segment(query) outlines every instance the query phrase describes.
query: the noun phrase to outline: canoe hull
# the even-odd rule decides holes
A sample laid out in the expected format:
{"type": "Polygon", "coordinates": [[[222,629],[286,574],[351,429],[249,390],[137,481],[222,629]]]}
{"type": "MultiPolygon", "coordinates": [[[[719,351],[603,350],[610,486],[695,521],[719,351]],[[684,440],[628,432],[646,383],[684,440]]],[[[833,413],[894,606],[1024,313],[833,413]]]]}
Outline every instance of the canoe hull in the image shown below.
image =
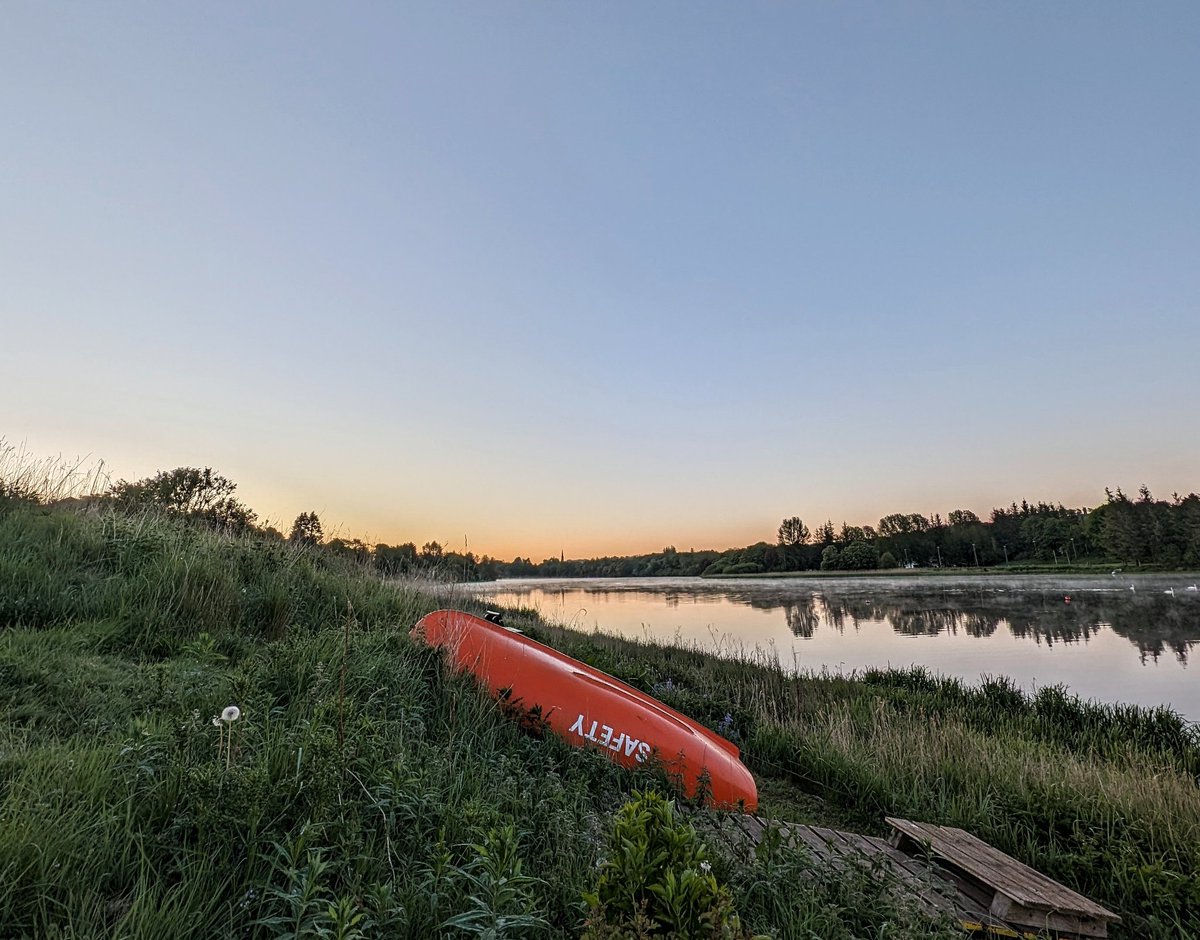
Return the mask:
{"type": "Polygon", "coordinates": [[[687,717],[623,682],[523,635],[459,610],[438,610],[420,619],[411,635],[431,646],[444,649],[454,670],[470,672],[508,705],[535,711],[539,720],[572,745],[597,748],[620,765],[636,767],[652,759],[660,761],[689,797],[698,794],[703,776],[707,803],[718,808],[744,807],[748,812],[757,808],[757,791],[753,777],[740,760],[737,746],[687,717]]]}

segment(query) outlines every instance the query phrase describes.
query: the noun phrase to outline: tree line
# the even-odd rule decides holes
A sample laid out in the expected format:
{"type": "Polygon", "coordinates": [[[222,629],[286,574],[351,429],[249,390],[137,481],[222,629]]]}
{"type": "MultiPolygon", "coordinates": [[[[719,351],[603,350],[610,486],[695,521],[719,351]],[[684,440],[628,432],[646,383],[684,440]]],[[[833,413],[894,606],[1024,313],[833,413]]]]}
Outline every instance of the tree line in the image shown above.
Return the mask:
{"type": "MultiPolygon", "coordinates": [[[[313,548],[368,564],[385,577],[424,576],[470,581],[512,577],[642,577],[724,575],[803,571],[846,571],[883,569],[1095,564],[1165,567],[1200,567],[1200,496],[1173,494],[1169,500],[1155,499],[1144,484],[1133,499],[1120,490],[1105,490],[1105,502],[1094,508],[1068,508],[1061,504],[1020,502],[992,510],[986,522],[965,508],[947,514],[893,513],[880,519],[877,526],[836,526],[829,520],[811,529],[797,516],[783,518],[773,540],[725,550],[679,551],[672,545],[650,554],[582,559],[549,558],[538,562],[518,556],[509,562],[446,548],[437,542],[368,545],[360,539],[326,538],[316,511],[300,512],[287,534],[269,525],[259,525],[257,514],[234,496],[236,484],[208,468],[179,468],[137,481],[120,481],[87,500],[127,511],[152,510],[193,523],[313,548]]],[[[15,498],[21,494],[0,492],[0,497],[15,498]]]]}
{"type": "Polygon", "coordinates": [[[1173,494],[1169,500],[1156,500],[1144,485],[1132,499],[1121,490],[1105,490],[1106,502],[1094,508],[1069,508],[1061,504],[1025,501],[994,509],[985,522],[969,509],[956,509],[943,518],[940,514],[896,513],[882,517],[876,526],[834,525],[830,519],[812,529],[797,516],[782,519],[774,540],[721,551],[678,551],[672,546],[648,555],[577,560],[547,559],[538,564],[519,558],[497,569],[503,577],[595,577],[728,575],[804,571],[845,571],[908,568],[963,568],[1055,566],[1105,564],[1169,568],[1200,567],[1200,496],[1173,494]]]}

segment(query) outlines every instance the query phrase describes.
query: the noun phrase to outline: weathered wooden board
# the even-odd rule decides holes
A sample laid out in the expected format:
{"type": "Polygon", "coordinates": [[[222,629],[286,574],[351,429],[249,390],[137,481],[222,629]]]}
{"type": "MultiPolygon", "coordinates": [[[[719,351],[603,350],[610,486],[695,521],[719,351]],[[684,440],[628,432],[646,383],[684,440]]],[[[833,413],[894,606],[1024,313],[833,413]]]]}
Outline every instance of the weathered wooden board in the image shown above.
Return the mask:
{"type": "Polygon", "coordinates": [[[1082,895],[1053,880],[961,829],[889,817],[885,821],[900,833],[929,848],[935,855],[953,863],[985,883],[991,885],[1015,902],[1026,905],[1038,905],[1100,918],[1119,919],[1116,915],[1082,895]]]}
{"type": "Polygon", "coordinates": [[[907,844],[934,857],[940,865],[957,874],[960,885],[967,886],[980,904],[990,892],[987,908],[990,914],[1021,927],[1083,937],[1106,938],[1108,923],[1120,921],[1119,916],[963,830],[888,817],[887,822],[897,831],[901,849],[907,844]]]}
{"type": "Polygon", "coordinates": [[[839,872],[864,871],[886,882],[895,896],[906,898],[931,917],[950,915],[969,930],[990,936],[1031,939],[1041,937],[1105,937],[1108,922],[1120,919],[1111,912],[965,832],[889,818],[888,822],[905,835],[900,846],[880,838],[825,828],[778,822],[751,815],[719,814],[704,827],[729,850],[748,859],[765,837],[778,837],[782,844],[807,851],[812,857],[814,866],[839,872]],[[986,879],[1003,882],[1018,897],[1011,897],[986,879]]]}
{"type": "Polygon", "coordinates": [[[750,815],[721,814],[718,825],[708,833],[718,838],[732,851],[747,857],[770,830],[785,845],[807,851],[812,857],[815,868],[823,867],[838,872],[865,871],[887,883],[894,894],[914,904],[931,918],[949,915],[972,930],[987,930],[996,936],[1019,937],[1020,933],[1011,925],[989,912],[987,902],[981,905],[963,896],[954,880],[923,860],[906,855],[883,839],[825,828],[777,822],[750,815]]]}

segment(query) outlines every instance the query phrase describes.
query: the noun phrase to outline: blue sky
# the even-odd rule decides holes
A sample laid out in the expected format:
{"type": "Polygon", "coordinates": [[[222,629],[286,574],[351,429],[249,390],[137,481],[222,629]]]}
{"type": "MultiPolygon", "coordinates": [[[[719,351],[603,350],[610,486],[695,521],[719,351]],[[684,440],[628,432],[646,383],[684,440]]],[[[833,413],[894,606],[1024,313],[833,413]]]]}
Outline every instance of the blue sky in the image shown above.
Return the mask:
{"type": "Polygon", "coordinates": [[[1200,489],[1200,378],[1200,7],[1194,4],[904,4],[524,3],[8,5],[0,35],[0,104],[7,128],[0,160],[0,435],[41,454],[94,454],[125,479],[180,465],[210,465],[239,483],[242,498],[282,527],[309,508],[345,537],[443,543],[508,557],[722,547],[771,537],[783,515],[871,524],[887,512],[985,511],[1021,497],[1094,505],[1106,486],[1200,489]]]}

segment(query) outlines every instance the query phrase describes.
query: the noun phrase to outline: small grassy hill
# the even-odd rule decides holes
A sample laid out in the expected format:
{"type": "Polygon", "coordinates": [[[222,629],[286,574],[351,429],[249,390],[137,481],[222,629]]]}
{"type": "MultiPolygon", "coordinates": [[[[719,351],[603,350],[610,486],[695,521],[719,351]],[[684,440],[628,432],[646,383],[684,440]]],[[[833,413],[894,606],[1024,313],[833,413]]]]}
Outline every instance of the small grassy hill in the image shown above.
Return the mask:
{"type": "MultiPolygon", "coordinates": [[[[436,653],[410,642],[407,630],[423,613],[456,600],[434,589],[385,582],[345,560],[247,533],[235,536],[181,520],[93,506],[54,508],[0,493],[0,937],[530,937],[635,936],[599,931],[583,897],[612,876],[614,820],[637,791],[670,794],[666,781],[649,769],[636,775],[558,741],[529,738],[466,679],[448,675],[436,653]],[[241,712],[235,722],[213,722],[230,705],[241,712]]],[[[1001,682],[973,690],[917,672],[872,674],[861,680],[788,676],[778,665],[726,662],[690,652],[568,633],[526,618],[531,633],[653,693],[739,742],[760,779],[766,813],[877,832],[883,812],[962,826],[1122,913],[1120,936],[1194,937],[1200,910],[1200,744],[1197,733],[1169,713],[1085,706],[1051,690],[1031,700],[1001,682]]],[[[712,846],[711,865],[748,932],[778,937],[917,937],[943,932],[888,896],[868,876],[829,877],[796,853],[774,852],[737,867],[712,846]]]]}

